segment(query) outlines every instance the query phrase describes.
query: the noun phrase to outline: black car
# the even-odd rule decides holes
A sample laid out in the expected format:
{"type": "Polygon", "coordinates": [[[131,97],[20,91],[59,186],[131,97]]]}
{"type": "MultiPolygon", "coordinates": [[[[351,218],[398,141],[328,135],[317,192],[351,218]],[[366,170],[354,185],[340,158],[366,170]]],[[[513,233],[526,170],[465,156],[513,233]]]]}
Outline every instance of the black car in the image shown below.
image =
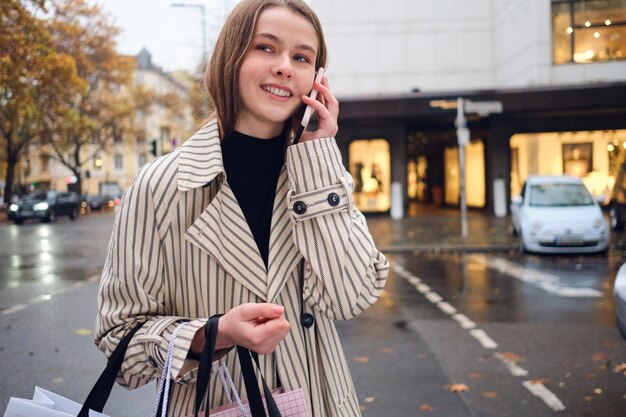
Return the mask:
{"type": "Polygon", "coordinates": [[[21,224],[26,219],[32,218],[39,219],[43,222],[54,222],[58,216],[67,215],[74,221],[78,218],[80,206],[80,200],[77,194],[72,192],[65,192],[40,190],[31,193],[16,203],[11,204],[9,210],[10,218],[17,224],[21,224]]]}
{"type": "Polygon", "coordinates": [[[115,198],[111,196],[105,195],[95,195],[97,196],[90,197],[88,201],[89,207],[93,210],[112,209],[115,205],[115,198]]]}
{"type": "Polygon", "coordinates": [[[611,195],[611,199],[609,207],[609,212],[610,224],[613,230],[623,230],[626,222],[626,162],[622,164],[622,165],[618,173],[611,195]]]}

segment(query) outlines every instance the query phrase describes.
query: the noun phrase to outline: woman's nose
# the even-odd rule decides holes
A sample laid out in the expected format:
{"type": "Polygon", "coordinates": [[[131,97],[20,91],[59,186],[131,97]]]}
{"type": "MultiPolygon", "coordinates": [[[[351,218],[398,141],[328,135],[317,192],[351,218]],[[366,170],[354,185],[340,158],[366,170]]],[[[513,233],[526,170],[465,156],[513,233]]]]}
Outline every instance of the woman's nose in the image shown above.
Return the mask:
{"type": "Polygon", "coordinates": [[[281,55],[274,65],[272,69],[273,74],[278,77],[292,78],[293,74],[293,68],[291,64],[291,60],[290,57],[281,55]]]}

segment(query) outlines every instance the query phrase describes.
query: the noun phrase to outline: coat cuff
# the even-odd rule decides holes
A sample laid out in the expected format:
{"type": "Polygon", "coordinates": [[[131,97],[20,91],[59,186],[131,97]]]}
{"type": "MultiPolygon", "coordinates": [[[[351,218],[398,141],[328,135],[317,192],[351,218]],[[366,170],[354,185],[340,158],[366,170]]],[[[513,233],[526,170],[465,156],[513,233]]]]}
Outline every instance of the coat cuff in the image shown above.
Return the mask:
{"type": "Polygon", "coordinates": [[[339,178],[346,176],[346,173],[342,161],[341,155],[334,137],[325,138],[312,140],[293,145],[287,148],[286,160],[291,189],[294,194],[300,194],[339,184],[339,178]]]}

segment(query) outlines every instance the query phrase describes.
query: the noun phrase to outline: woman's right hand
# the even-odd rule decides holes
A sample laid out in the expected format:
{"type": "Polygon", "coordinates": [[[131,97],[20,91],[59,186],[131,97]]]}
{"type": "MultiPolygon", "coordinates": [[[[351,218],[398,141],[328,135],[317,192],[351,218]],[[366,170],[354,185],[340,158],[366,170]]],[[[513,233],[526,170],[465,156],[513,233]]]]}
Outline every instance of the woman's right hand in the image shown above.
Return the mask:
{"type": "MultiPolygon", "coordinates": [[[[218,350],[230,348],[236,345],[242,346],[260,354],[268,354],[273,352],[278,344],[286,337],[290,330],[290,323],[283,317],[284,307],[279,305],[266,303],[246,303],[232,309],[219,319],[218,332],[215,349],[218,350]]],[[[192,351],[199,354],[204,346],[204,327],[196,332],[192,345],[192,351]]]]}

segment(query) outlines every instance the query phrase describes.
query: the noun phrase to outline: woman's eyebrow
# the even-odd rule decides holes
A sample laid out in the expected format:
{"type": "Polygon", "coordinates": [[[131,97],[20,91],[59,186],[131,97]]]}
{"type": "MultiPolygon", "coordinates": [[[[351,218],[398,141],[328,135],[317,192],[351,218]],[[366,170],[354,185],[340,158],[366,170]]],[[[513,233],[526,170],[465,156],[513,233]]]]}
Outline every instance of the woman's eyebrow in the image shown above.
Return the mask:
{"type": "MultiPolygon", "coordinates": [[[[264,32],[262,33],[258,33],[254,35],[255,38],[259,37],[263,37],[268,39],[279,44],[283,44],[282,40],[275,35],[270,33],[266,33],[264,32]]],[[[298,44],[297,46],[296,44],[296,49],[307,50],[305,51],[310,51],[315,54],[317,53],[317,52],[315,48],[307,44],[298,44]]]]}

